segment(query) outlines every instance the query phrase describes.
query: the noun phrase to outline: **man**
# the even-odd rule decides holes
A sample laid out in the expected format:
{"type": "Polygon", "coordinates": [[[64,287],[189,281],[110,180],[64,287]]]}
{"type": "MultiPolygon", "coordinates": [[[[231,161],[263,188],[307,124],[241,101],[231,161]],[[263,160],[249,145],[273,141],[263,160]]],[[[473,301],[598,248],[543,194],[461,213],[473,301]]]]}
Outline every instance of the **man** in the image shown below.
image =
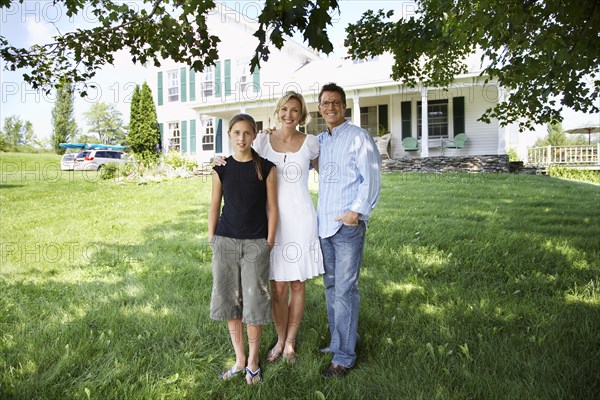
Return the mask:
{"type": "Polygon", "coordinates": [[[360,296],[358,286],[359,275],[363,254],[366,226],[371,212],[378,200],[381,186],[381,161],[379,152],[370,134],[360,127],[353,125],[344,116],[346,108],[346,98],[344,90],[333,82],[323,86],[319,95],[319,111],[327,124],[327,131],[319,135],[320,148],[319,163],[319,193],[317,210],[319,235],[325,269],[324,280],[328,317],[331,339],[329,347],[321,350],[334,354],[331,363],[321,375],[327,378],[346,375],[355,364],[359,306],[360,296]]]}

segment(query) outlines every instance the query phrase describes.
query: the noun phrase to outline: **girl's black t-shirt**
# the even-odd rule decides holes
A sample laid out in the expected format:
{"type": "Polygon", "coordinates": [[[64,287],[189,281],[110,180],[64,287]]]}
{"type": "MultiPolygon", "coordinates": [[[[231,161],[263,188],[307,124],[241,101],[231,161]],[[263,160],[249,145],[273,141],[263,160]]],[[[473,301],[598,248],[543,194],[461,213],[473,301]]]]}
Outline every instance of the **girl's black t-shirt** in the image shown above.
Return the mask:
{"type": "Polygon", "coordinates": [[[238,162],[230,155],[226,160],[226,166],[213,166],[220,179],[222,186],[224,204],[222,208],[216,231],[216,235],[240,239],[252,239],[267,238],[268,232],[268,227],[266,205],[267,198],[266,183],[269,172],[276,165],[261,157],[263,181],[259,181],[253,160],[245,162],[238,162]]]}

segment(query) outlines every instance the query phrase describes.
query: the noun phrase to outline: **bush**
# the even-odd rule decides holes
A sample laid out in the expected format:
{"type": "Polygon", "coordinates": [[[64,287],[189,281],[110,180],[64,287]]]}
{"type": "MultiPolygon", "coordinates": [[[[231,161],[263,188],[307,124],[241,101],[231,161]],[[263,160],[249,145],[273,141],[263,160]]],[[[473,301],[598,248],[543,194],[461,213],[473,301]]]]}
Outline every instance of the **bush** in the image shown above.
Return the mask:
{"type": "Polygon", "coordinates": [[[172,166],[175,170],[181,167],[185,167],[189,172],[193,172],[197,166],[197,162],[189,157],[180,153],[181,152],[177,152],[172,151],[163,157],[162,163],[172,166]]]}
{"type": "Polygon", "coordinates": [[[106,180],[108,179],[112,179],[116,178],[119,174],[119,163],[114,163],[110,162],[112,163],[106,163],[102,165],[101,170],[101,179],[106,180]]]}
{"type": "Polygon", "coordinates": [[[118,176],[123,177],[127,177],[134,176],[138,174],[139,174],[139,169],[138,165],[134,162],[129,162],[125,164],[119,164],[119,172],[118,176]]]}
{"type": "Polygon", "coordinates": [[[553,177],[567,179],[589,182],[593,183],[600,184],[600,171],[588,170],[577,170],[564,167],[556,166],[551,166],[548,171],[548,175],[553,177]]]}

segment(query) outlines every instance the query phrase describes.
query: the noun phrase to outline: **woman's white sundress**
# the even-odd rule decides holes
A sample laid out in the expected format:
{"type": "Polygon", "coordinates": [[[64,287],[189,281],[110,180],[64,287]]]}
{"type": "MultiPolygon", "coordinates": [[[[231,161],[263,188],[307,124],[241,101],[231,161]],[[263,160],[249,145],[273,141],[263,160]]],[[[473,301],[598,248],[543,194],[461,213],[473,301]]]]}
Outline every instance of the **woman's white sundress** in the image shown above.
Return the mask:
{"type": "Polygon", "coordinates": [[[318,157],[319,153],[319,143],[317,137],[312,135],[307,135],[300,149],[296,152],[278,152],[273,149],[270,143],[270,134],[259,134],[252,145],[259,155],[274,163],[277,167],[277,175],[279,222],[277,226],[276,243],[271,253],[270,272],[270,280],[281,281],[304,281],[324,273],[322,255],[318,237],[316,212],[310,194],[308,185],[310,161],[318,157]]]}

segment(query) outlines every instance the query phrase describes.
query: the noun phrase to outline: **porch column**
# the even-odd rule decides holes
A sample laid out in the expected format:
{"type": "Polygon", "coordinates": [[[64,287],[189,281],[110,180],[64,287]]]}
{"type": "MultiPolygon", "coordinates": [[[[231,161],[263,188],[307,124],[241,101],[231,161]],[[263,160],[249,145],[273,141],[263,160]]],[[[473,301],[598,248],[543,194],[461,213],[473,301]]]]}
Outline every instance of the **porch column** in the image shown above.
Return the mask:
{"type": "MultiPolygon", "coordinates": [[[[498,128],[498,141],[497,154],[502,155],[507,154],[507,147],[509,131],[508,125],[503,127],[499,125],[498,128]]],[[[506,91],[504,88],[498,87],[498,102],[500,103],[505,101],[506,97],[506,91]]]]}
{"type": "Polygon", "coordinates": [[[421,91],[421,121],[422,125],[421,144],[421,157],[426,158],[424,157],[429,157],[428,140],[428,109],[427,92],[427,88],[423,88],[421,91]]]}
{"type": "Polygon", "coordinates": [[[203,114],[197,111],[196,116],[197,121],[196,124],[196,146],[195,153],[198,158],[201,155],[203,151],[202,142],[204,130],[203,121],[203,114]]]}
{"type": "Polygon", "coordinates": [[[353,103],[352,120],[353,124],[359,127],[361,126],[361,120],[360,105],[358,93],[353,96],[353,103]]]}

